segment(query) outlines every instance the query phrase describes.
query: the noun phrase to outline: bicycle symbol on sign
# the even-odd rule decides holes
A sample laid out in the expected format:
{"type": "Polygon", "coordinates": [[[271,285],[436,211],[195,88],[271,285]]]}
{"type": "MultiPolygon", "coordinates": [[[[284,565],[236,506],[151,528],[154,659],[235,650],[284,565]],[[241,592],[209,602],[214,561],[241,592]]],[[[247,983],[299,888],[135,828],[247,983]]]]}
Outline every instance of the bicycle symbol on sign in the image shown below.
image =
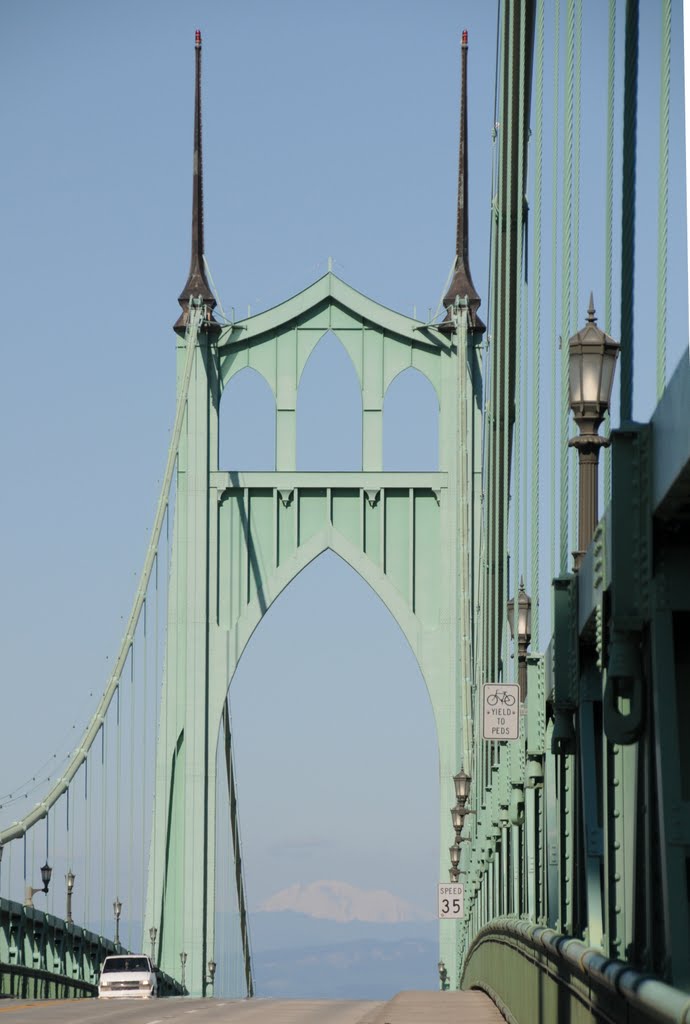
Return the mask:
{"type": "Polygon", "coordinates": [[[515,704],[515,698],[508,690],[497,690],[486,697],[487,706],[494,707],[500,703],[509,708],[515,704]]]}

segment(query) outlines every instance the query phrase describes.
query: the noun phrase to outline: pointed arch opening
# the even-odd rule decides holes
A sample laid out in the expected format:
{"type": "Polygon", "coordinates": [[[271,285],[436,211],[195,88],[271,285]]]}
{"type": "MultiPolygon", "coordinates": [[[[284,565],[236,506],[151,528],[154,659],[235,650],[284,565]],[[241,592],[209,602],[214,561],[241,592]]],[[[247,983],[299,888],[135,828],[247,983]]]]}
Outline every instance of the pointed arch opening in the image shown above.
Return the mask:
{"type": "Polygon", "coordinates": [[[425,375],[413,367],[409,367],[396,376],[387,389],[384,400],[383,427],[383,467],[385,471],[437,471],[439,466],[439,403],[434,387],[425,375]]]}
{"type": "Polygon", "coordinates": [[[274,471],[276,464],[276,403],[270,387],[263,376],[251,367],[245,367],[230,379],[221,396],[219,415],[219,467],[224,470],[257,471],[274,471]]]}
{"type": "MultiPolygon", "coordinates": [[[[413,986],[432,987],[437,948],[437,922],[432,919],[430,897],[438,869],[438,742],[431,702],[415,655],[393,616],[370,586],[341,558],[328,549],[301,571],[269,608],[245,648],[229,689],[246,892],[250,917],[257,995],[306,997],[307,979],[298,973],[281,987],[267,951],[305,946],[325,932],[358,939],[384,928],[389,941],[422,940],[408,965],[413,986]]],[[[391,995],[402,985],[380,965],[379,992],[390,983],[391,995]]],[[[327,970],[317,983],[332,994],[334,980],[327,970]]],[[[316,996],[312,971],[309,993],[316,996]]]]}
{"type": "Polygon", "coordinates": [[[297,469],[303,471],[359,471],[362,467],[362,402],[360,384],[353,364],[345,349],[335,334],[329,330],[315,346],[308,359],[299,381],[297,407],[297,469]]]}

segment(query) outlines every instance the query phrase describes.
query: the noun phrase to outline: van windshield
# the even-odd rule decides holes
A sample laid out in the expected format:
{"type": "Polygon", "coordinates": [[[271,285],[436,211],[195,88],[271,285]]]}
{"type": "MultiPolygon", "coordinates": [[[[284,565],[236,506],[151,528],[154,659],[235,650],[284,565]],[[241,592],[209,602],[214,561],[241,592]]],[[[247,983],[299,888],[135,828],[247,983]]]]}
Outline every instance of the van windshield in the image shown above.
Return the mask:
{"type": "Polygon", "coordinates": [[[102,969],[102,973],[117,972],[149,972],[149,963],[147,958],[143,956],[136,956],[126,957],[110,957],[105,960],[102,969]]]}

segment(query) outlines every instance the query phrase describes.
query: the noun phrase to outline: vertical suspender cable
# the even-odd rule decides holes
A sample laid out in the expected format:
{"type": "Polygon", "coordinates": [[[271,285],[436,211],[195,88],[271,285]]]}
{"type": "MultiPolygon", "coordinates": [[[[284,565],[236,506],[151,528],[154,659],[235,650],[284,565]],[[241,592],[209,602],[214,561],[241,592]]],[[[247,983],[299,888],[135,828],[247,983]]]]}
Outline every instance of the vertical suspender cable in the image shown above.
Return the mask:
{"type": "MultiPolygon", "coordinates": [[[[514,296],[513,327],[510,338],[511,356],[508,363],[514,366],[514,411],[515,435],[513,466],[513,527],[514,531],[513,552],[513,596],[517,598],[523,555],[520,544],[522,497],[521,485],[523,455],[521,450],[523,434],[521,419],[522,413],[522,391],[525,377],[523,359],[525,353],[526,335],[523,329],[522,311],[523,307],[524,213],[524,126],[526,106],[525,99],[525,69],[526,15],[525,4],[519,4],[520,14],[518,52],[519,66],[517,139],[513,141],[517,148],[517,185],[515,189],[516,209],[514,215],[518,228],[515,237],[516,250],[513,265],[514,296]]],[[[507,655],[509,636],[506,614],[501,608],[501,618],[505,640],[504,647],[507,655]]],[[[503,595],[505,607],[509,586],[507,547],[506,543],[506,581],[503,595]]],[[[510,461],[510,435],[505,439],[510,461]]],[[[509,493],[506,497],[506,511],[509,505],[509,493]]]]}
{"type": "MultiPolygon", "coordinates": [[[[47,811],[45,822],[46,820],[46,858],[45,863],[49,863],[50,857],[50,845],[49,841],[50,827],[50,813],[47,811]]],[[[54,887],[53,890],[49,890],[48,897],[46,903],[51,910],[52,908],[52,900],[54,891],[54,887]]]]}
{"type": "Polygon", "coordinates": [[[636,161],[638,53],[639,43],[639,0],[627,0],[626,5],[623,137],[622,200],[621,289],[620,342],[620,417],[622,423],[631,420],[633,415],[634,301],[636,161]]]}
{"type": "MultiPolygon", "coordinates": [[[[581,69],[582,37],[582,0],[576,0],[575,25],[574,58],[575,65],[573,109],[573,191],[572,202],[573,214],[572,237],[572,258],[573,262],[571,288],[570,319],[567,338],[576,330],[580,315],[578,307],[580,278],[579,270],[580,189],[581,162],[580,158],[581,120],[581,69]]],[[[568,464],[570,503],[570,538],[578,537],[578,479],[575,454],[568,447],[564,451],[568,464]]],[[[568,387],[568,421],[570,412],[568,387]]]]}
{"type": "MultiPolygon", "coordinates": [[[[159,589],[158,585],[159,567],[159,552],[157,549],[155,559],[155,615],[154,638],[154,695],[154,707],[159,703],[162,692],[161,682],[159,674],[159,646],[160,642],[159,603],[159,589]]],[[[150,841],[151,847],[151,853],[150,862],[152,866],[152,878],[153,892],[156,892],[157,831],[153,817],[153,807],[151,807],[151,837],[150,841]]],[[[153,790],[155,795],[156,767],[154,758],[153,767],[153,790]]],[[[145,906],[146,894],[142,892],[142,906],[145,906]]],[[[146,939],[145,931],[142,935],[142,940],[146,939]]]]}
{"type": "MultiPolygon", "coordinates": [[[[131,838],[134,832],[134,781],[135,717],[134,672],[134,643],[132,642],[129,652],[130,664],[130,686],[129,690],[130,708],[129,754],[128,767],[130,778],[129,813],[129,823],[128,832],[130,839],[127,845],[128,853],[128,906],[133,906],[134,847],[131,838]]],[[[133,948],[131,923],[132,918],[128,915],[128,948],[133,948]]]]}
{"type": "MultiPolygon", "coordinates": [[[[121,827],[121,773],[122,767],[121,750],[122,744],[120,714],[120,700],[121,688],[119,682],[116,695],[116,813],[114,845],[115,849],[114,872],[114,881],[116,893],[119,899],[120,881],[120,859],[121,827]]],[[[131,914],[131,908],[127,909],[131,914]]]]}
{"type": "MultiPolygon", "coordinates": [[[[616,0],[609,0],[608,55],[607,143],[605,229],[605,298],[604,329],[606,333],[612,333],[612,282],[613,260],[613,198],[614,140],[615,126],[614,121],[615,103],[616,25],[616,0]]],[[[611,498],[611,458],[610,447],[604,448],[604,494],[605,506],[609,505],[611,498]]],[[[610,433],[610,415],[607,410],[604,426],[604,433],[608,437],[610,433]]]]}
{"type": "Polygon", "coordinates": [[[67,840],[68,862],[68,870],[73,871],[74,864],[73,857],[73,844],[74,822],[70,820],[70,787],[68,787],[66,791],[66,818],[67,840]]]}
{"type": "Polygon", "coordinates": [[[544,0],[537,0],[536,51],[535,156],[533,242],[534,253],[533,266],[533,335],[532,358],[532,463],[531,484],[532,502],[530,518],[531,522],[531,591],[533,595],[532,610],[532,631],[535,647],[539,650],[540,540],[540,368],[542,225],[543,137],[544,0]]]}
{"type": "Polygon", "coordinates": [[[100,900],[101,935],[104,933],[105,923],[105,899],[106,869],[106,773],[105,742],[105,720],[101,727],[101,833],[100,837],[101,851],[100,900]]]}
{"type": "MultiPolygon", "coordinates": [[[[491,332],[487,331],[487,369],[484,388],[485,404],[483,423],[483,460],[482,473],[483,501],[482,505],[481,622],[478,648],[480,652],[480,665],[477,681],[478,686],[488,680],[492,669],[491,654],[491,624],[493,616],[493,516],[492,505],[494,489],[493,469],[495,456],[496,394],[494,383],[496,376],[496,339],[498,320],[498,293],[500,289],[500,247],[501,229],[499,220],[501,216],[500,201],[501,155],[503,144],[503,132],[500,123],[499,81],[501,76],[503,35],[502,26],[504,15],[503,4],[499,1],[497,8],[494,89],[492,177],[491,238],[489,258],[489,288],[487,300],[491,332]]],[[[479,793],[483,784],[484,741],[477,729],[474,768],[479,793]]]]}
{"type": "Polygon", "coordinates": [[[557,368],[558,350],[556,346],[557,332],[557,307],[556,302],[558,275],[558,205],[560,176],[559,171],[559,148],[558,144],[560,85],[560,0],[555,0],[554,9],[554,65],[553,74],[552,165],[551,249],[552,263],[551,290],[552,301],[551,334],[552,355],[551,364],[551,446],[551,486],[550,519],[552,534],[552,566],[559,565],[559,540],[556,528],[556,509],[557,473],[560,463],[558,459],[559,445],[555,442],[558,436],[557,417],[560,406],[559,397],[557,368]]]}
{"type": "MultiPolygon", "coordinates": [[[[506,263],[505,230],[507,215],[505,204],[505,155],[510,129],[505,103],[506,48],[508,44],[511,2],[507,0],[502,6],[501,33],[501,76],[499,129],[500,133],[498,175],[498,218],[495,274],[494,308],[491,368],[491,429],[492,439],[487,497],[489,524],[489,584],[487,594],[487,659],[488,681],[496,681],[498,667],[496,626],[497,614],[497,582],[500,550],[498,539],[500,516],[499,508],[501,444],[500,426],[501,416],[501,377],[504,325],[502,297],[505,289],[505,267],[506,263]]],[[[482,800],[490,759],[490,744],[484,741],[480,793],[482,800]]]]}
{"type": "Polygon", "coordinates": [[[145,845],[147,810],[147,801],[146,794],[148,787],[146,750],[147,752],[147,708],[148,652],[147,633],[148,601],[146,596],[143,605],[143,680],[142,717],[142,763],[140,779],[141,783],[141,813],[140,860],[141,876],[140,905],[144,907],[146,881],[145,876],[146,867],[145,860],[145,845]]]}
{"type": "Polygon", "coordinates": [[[563,233],[561,255],[561,367],[560,396],[561,430],[560,447],[561,469],[560,555],[559,568],[562,575],[568,571],[568,539],[569,459],[568,439],[569,427],[568,358],[568,342],[571,320],[572,225],[573,163],[573,116],[575,17],[575,0],[566,0],[566,57],[563,130],[563,170],[564,186],[562,200],[563,233]]]}
{"type": "Polygon", "coordinates": [[[91,859],[90,854],[91,832],[90,804],[88,778],[88,759],[84,763],[84,848],[86,882],[85,887],[85,922],[89,923],[90,917],[91,895],[91,859]]]}
{"type": "Polygon", "coordinates": [[[514,251],[511,225],[520,212],[513,208],[513,192],[511,180],[512,158],[516,143],[516,132],[512,115],[514,99],[515,34],[516,4],[510,2],[506,44],[507,58],[507,110],[504,110],[503,121],[508,123],[505,137],[506,157],[502,162],[504,170],[503,184],[507,201],[505,212],[505,231],[504,277],[502,284],[502,301],[501,372],[501,451],[497,464],[497,493],[500,503],[496,533],[497,560],[502,559],[495,576],[494,657],[494,679],[498,681],[501,654],[504,648],[502,641],[505,634],[503,609],[501,598],[508,584],[508,507],[510,456],[509,441],[511,410],[510,386],[512,333],[515,326],[514,311],[511,307],[513,265],[517,255],[514,251]]]}
{"type": "Polygon", "coordinates": [[[666,381],[667,292],[668,218],[669,155],[670,90],[671,72],[671,0],[662,0],[661,78],[660,99],[660,150],[659,154],[658,231],[657,256],[658,264],[657,307],[657,355],[656,384],[657,400],[661,397],[666,381]]]}

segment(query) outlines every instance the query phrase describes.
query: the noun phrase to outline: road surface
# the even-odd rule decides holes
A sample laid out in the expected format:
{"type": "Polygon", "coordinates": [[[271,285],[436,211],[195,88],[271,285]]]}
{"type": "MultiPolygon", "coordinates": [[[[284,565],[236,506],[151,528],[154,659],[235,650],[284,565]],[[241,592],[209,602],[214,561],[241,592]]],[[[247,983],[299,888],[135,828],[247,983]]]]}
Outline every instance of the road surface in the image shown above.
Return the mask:
{"type": "Polygon", "coordinates": [[[482,992],[403,992],[388,1002],[364,1001],[291,1000],[258,999],[242,1000],[175,998],[148,1001],[83,999],[75,1000],[0,1000],[0,1024],[462,1024],[501,1024],[504,1019],[491,1001],[482,992]]]}

